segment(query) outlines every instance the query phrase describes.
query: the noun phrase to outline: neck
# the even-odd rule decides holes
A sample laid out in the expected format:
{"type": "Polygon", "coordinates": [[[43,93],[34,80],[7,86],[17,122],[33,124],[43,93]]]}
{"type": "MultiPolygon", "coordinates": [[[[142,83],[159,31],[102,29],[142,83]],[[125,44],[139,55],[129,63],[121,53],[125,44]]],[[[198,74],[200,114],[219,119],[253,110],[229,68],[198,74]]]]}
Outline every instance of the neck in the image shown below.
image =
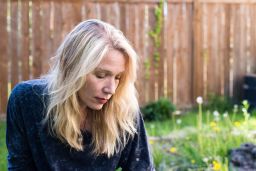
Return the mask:
{"type": "Polygon", "coordinates": [[[82,112],[84,116],[84,118],[81,122],[80,128],[82,128],[80,129],[86,131],[91,132],[91,117],[89,113],[87,112],[85,108],[83,108],[82,112]]]}

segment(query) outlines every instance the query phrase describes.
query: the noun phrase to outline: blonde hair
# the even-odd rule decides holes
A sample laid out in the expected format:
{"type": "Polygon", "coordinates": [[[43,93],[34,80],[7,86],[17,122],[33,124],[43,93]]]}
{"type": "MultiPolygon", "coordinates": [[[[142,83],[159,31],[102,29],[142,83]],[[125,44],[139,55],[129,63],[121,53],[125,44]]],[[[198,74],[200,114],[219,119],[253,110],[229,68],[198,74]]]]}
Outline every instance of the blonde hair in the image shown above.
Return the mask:
{"type": "Polygon", "coordinates": [[[49,99],[46,116],[44,121],[47,122],[52,133],[62,141],[69,144],[72,147],[80,151],[84,149],[82,141],[82,133],[80,127],[82,119],[84,121],[85,114],[81,113],[78,98],[77,92],[86,83],[86,75],[91,72],[97,67],[104,56],[111,49],[119,50],[127,59],[127,64],[125,73],[121,80],[115,93],[107,104],[105,104],[101,110],[90,110],[92,118],[92,137],[93,153],[97,155],[101,154],[105,154],[109,157],[123,149],[130,137],[133,137],[136,132],[136,117],[139,112],[139,108],[135,86],[137,64],[138,56],[121,31],[109,24],[95,19],[84,21],[77,25],[65,38],[63,42],[58,49],[54,58],[54,62],[49,72],[45,77],[47,80],[47,87],[49,94],[49,99]]]}

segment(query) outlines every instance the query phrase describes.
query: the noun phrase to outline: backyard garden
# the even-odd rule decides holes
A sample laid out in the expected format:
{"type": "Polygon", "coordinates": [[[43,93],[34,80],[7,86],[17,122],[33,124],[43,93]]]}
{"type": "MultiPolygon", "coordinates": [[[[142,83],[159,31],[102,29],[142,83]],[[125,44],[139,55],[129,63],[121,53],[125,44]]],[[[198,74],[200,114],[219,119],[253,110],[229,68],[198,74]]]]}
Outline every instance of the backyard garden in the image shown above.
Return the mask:
{"type": "MultiPolygon", "coordinates": [[[[168,99],[162,98],[159,100],[148,104],[141,108],[145,120],[145,124],[149,138],[149,142],[152,153],[155,166],[157,171],[185,171],[190,170],[201,171],[228,171],[234,168],[242,166],[240,159],[232,158],[231,151],[238,148],[242,145],[247,145],[250,143],[256,143],[255,139],[256,135],[255,129],[256,123],[256,119],[254,110],[249,110],[249,103],[245,100],[240,103],[242,104],[233,104],[228,98],[220,96],[211,96],[207,102],[204,102],[202,96],[196,99],[197,105],[196,107],[186,111],[179,111],[168,99]]],[[[0,170],[7,170],[7,161],[6,163],[7,152],[5,142],[5,131],[6,123],[2,120],[0,123],[0,170]]],[[[254,167],[247,163],[248,167],[254,167]]]]}
{"type": "Polygon", "coordinates": [[[139,101],[144,119],[156,171],[217,171],[256,170],[256,145],[256,112],[250,102],[254,101],[254,108],[256,104],[256,75],[256,52],[255,48],[256,40],[254,19],[256,15],[256,9],[255,0],[248,1],[242,0],[174,0],[149,0],[145,1],[131,0],[127,1],[107,0],[82,0],[72,1],[60,0],[42,1],[22,0],[15,1],[8,0],[0,2],[0,126],[0,171],[7,170],[7,151],[5,143],[6,123],[6,109],[8,98],[12,88],[20,81],[38,78],[49,70],[49,59],[55,52],[61,41],[74,25],[83,20],[94,18],[100,19],[109,23],[120,29],[131,43],[140,57],[138,77],[136,87],[139,93],[139,101]]]}
{"type": "MultiPolygon", "coordinates": [[[[149,141],[153,152],[154,162],[157,170],[174,170],[185,171],[189,170],[218,171],[222,171],[235,170],[240,167],[252,169],[255,166],[245,166],[247,165],[251,165],[242,159],[251,160],[250,158],[246,158],[244,153],[240,159],[231,152],[237,149],[251,145],[256,142],[255,137],[256,137],[255,130],[256,123],[254,111],[248,112],[249,106],[248,101],[242,101],[240,105],[236,104],[232,105],[228,98],[215,96],[209,100],[206,104],[200,96],[196,100],[199,107],[183,113],[175,110],[169,118],[163,117],[161,121],[154,121],[146,122],[147,131],[150,136],[149,141]]],[[[163,100],[156,103],[159,107],[152,108],[152,105],[145,108],[159,115],[164,114],[167,108],[171,109],[172,105],[166,101],[163,100]]]]}

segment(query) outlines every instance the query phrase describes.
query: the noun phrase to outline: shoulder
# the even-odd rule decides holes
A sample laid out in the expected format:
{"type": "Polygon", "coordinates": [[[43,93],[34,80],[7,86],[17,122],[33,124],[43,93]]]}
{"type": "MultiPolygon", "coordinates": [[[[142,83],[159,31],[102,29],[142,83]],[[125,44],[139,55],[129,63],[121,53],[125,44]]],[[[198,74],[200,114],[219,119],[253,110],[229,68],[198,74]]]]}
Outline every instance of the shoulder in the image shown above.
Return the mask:
{"type": "Polygon", "coordinates": [[[43,109],[46,104],[48,98],[46,89],[47,81],[42,79],[36,79],[38,80],[34,80],[24,81],[19,83],[15,86],[11,92],[8,103],[8,107],[15,107],[15,108],[19,107],[21,111],[27,111],[24,113],[31,112],[32,109],[35,110],[43,109]]]}
{"type": "Polygon", "coordinates": [[[37,80],[33,80],[25,81],[18,83],[13,89],[11,93],[8,101],[7,110],[7,115],[10,119],[9,120],[11,121],[11,118],[16,118],[15,120],[18,122],[22,122],[18,120],[22,120],[27,122],[23,123],[30,127],[34,123],[33,115],[39,122],[41,119],[44,115],[46,104],[47,106],[46,80],[38,79],[37,80]]]}
{"type": "Polygon", "coordinates": [[[40,97],[45,94],[46,94],[46,87],[47,83],[45,79],[36,79],[34,80],[30,80],[21,82],[16,85],[11,92],[10,99],[14,98],[17,99],[21,99],[31,97],[40,97]]]}

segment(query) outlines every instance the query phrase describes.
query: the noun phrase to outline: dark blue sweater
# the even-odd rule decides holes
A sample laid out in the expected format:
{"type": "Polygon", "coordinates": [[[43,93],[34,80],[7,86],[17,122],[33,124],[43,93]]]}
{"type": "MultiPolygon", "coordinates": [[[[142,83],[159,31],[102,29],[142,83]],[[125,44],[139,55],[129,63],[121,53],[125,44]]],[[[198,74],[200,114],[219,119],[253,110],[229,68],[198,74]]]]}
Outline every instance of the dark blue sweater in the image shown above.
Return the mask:
{"type": "Polygon", "coordinates": [[[143,120],[139,114],[137,125],[137,134],[128,143],[122,151],[109,158],[105,155],[95,156],[91,154],[92,149],[90,146],[92,135],[88,132],[83,132],[84,144],[87,147],[82,151],[77,151],[67,144],[63,143],[58,139],[49,134],[46,127],[41,122],[45,114],[47,96],[45,92],[46,82],[45,80],[31,80],[18,84],[13,90],[9,99],[7,111],[7,127],[6,140],[8,151],[8,170],[27,171],[33,170],[44,171],[52,170],[57,171],[112,171],[121,166],[122,170],[141,171],[147,171],[154,170],[148,146],[143,120]]]}

